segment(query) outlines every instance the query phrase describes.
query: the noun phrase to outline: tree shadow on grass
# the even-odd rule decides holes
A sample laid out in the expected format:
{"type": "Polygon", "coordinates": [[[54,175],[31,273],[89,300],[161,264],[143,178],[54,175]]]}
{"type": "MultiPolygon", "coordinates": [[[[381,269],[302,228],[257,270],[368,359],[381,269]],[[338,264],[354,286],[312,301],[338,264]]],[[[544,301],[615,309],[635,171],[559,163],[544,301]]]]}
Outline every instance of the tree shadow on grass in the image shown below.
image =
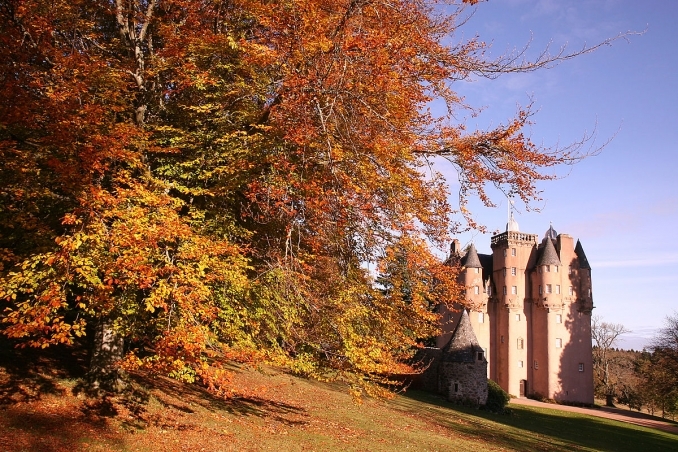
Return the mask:
{"type": "Polygon", "coordinates": [[[606,419],[590,417],[580,414],[519,406],[511,407],[510,414],[499,414],[453,405],[434,395],[416,391],[411,391],[393,401],[396,408],[419,416],[444,428],[452,430],[465,436],[520,451],[547,450],[567,450],[588,449],[604,451],[678,450],[678,435],[648,429],[629,424],[622,424],[606,419]],[[502,424],[503,428],[497,428],[497,424],[502,424]]]}
{"type": "Polygon", "coordinates": [[[189,406],[193,404],[213,412],[221,411],[240,416],[253,416],[272,420],[288,426],[304,425],[309,423],[309,416],[304,408],[290,404],[255,396],[248,396],[220,397],[197,385],[186,384],[163,377],[142,380],[150,390],[154,390],[155,399],[165,407],[174,409],[184,413],[191,413],[195,411],[189,406]]]}
{"type": "Polygon", "coordinates": [[[65,397],[70,395],[69,384],[64,387],[64,382],[80,378],[85,374],[87,353],[83,347],[70,347],[54,346],[46,349],[16,348],[14,342],[0,335],[0,451],[42,451],[49,452],[79,450],[89,441],[113,450],[120,448],[121,439],[110,430],[102,413],[107,413],[103,406],[88,410],[88,404],[105,404],[105,401],[86,400],[82,407],[78,400],[66,401],[65,397]]]}
{"type": "Polygon", "coordinates": [[[38,400],[45,394],[63,395],[65,389],[58,384],[57,380],[81,378],[85,371],[86,351],[80,347],[53,346],[46,349],[22,348],[16,348],[16,343],[0,335],[0,407],[13,404],[38,400]]]}
{"type": "Polygon", "coordinates": [[[122,440],[115,432],[111,430],[103,419],[83,416],[76,410],[61,411],[56,413],[23,409],[19,407],[7,407],[0,411],[0,450],[7,451],[30,451],[43,452],[72,451],[86,449],[90,443],[99,447],[104,446],[109,450],[116,450],[121,448],[122,440]]]}

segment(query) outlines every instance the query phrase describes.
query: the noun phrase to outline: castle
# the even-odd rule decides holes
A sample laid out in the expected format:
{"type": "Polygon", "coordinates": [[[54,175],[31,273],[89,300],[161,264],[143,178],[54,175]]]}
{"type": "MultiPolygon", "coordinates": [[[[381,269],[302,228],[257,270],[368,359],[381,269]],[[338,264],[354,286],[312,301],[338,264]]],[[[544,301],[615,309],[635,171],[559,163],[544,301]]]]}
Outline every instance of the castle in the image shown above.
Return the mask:
{"type": "MultiPolygon", "coordinates": [[[[511,395],[548,398],[563,402],[593,404],[593,388],[591,324],[592,299],[591,268],[579,240],[575,245],[572,237],[566,234],[557,234],[551,225],[540,242],[537,235],[521,232],[511,214],[505,231],[491,238],[492,255],[478,254],[473,244],[462,254],[458,240],[452,242],[448,264],[460,267],[459,280],[466,288],[465,309],[449,310],[442,306],[442,333],[437,339],[437,348],[443,353],[455,339],[460,321],[470,324],[476,339],[472,348],[479,346],[485,354],[479,353],[477,362],[492,379],[511,395]]],[[[441,374],[438,383],[439,391],[447,393],[450,399],[463,396],[464,390],[441,374]]]]}

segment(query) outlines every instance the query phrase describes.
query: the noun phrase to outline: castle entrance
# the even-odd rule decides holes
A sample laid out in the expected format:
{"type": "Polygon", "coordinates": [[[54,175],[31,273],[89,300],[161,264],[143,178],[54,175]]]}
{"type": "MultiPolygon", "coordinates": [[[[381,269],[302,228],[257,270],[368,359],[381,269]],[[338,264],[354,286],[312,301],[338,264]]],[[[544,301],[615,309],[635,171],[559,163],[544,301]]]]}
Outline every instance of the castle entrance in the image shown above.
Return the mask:
{"type": "Polygon", "coordinates": [[[527,393],[527,384],[528,386],[527,380],[520,380],[520,391],[519,396],[522,397],[526,397],[527,393]]]}

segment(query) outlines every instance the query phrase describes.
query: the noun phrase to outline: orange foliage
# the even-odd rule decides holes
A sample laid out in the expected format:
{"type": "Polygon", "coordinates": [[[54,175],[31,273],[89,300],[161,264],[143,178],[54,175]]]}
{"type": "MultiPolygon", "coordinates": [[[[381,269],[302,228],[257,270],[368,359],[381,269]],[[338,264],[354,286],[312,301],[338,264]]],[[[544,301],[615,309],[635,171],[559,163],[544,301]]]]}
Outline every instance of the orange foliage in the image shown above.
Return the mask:
{"type": "Polygon", "coordinates": [[[521,132],[530,117],[529,109],[496,130],[466,133],[453,119],[464,106],[451,84],[474,74],[492,78],[501,73],[534,70],[573,55],[542,56],[534,63],[519,63],[514,55],[487,62],[484,43],[475,39],[452,46],[443,43],[455,32],[464,6],[429,0],[231,0],[140,0],[121,2],[13,0],[0,4],[0,156],[2,160],[0,196],[0,298],[4,300],[3,333],[33,347],[74,341],[103,319],[113,320],[114,333],[124,338],[129,351],[122,361],[126,367],[143,366],[187,380],[199,379],[216,390],[230,381],[218,363],[225,358],[267,359],[319,378],[343,378],[362,389],[372,382],[389,382],[389,373],[413,371],[406,363],[420,339],[437,333],[436,303],[452,303],[460,292],[453,274],[432,255],[426,243],[443,244],[454,225],[449,218],[466,215],[465,199],[474,193],[490,204],[484,184],[497,184],[527,200],[536,196],[535,181],[551,178],[540,170],[581,157],[571,149],[550,152],[534,145],[521,132]],[[448,204],[445,180],[429,166],[433,157],[447,158],[458,168],[463,200],[457,212],[448,204]],[[384,290],[365,267],[372,262],[389,275],[389,290],[384,290]],[[448,113],[435,118],[426,107],[435,99],[446,104],[448,113]]]}

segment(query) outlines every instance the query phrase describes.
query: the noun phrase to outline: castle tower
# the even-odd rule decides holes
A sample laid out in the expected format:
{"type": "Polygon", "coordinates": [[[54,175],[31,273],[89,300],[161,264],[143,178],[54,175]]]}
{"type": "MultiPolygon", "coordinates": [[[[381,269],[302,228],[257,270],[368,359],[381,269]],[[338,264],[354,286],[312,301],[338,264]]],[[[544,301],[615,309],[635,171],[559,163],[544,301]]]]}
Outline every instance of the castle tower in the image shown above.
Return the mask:
{"type": "Polygon", "coordinates": [[[493,252],[492,277],[496,291],[493,308],[494,318],[491,327],[491,378],[510,394],[525,395],[528,377],[528,364],[531,357],[528,345],[531,339],[528,327],[529,307],[525,301],[531,297],[526,289],[529,288],[528,277],[528,269],[534,265],[534,250],[536,242],[536,235],[519,232],[517,224],[510,213],[506,231],[491,238],[491,247],[493,252]]]}
{"type": "Polygon", "coordinates": [[[533,270],[533,282],[532,289],[533,295],[532,330],[533,358],[531,364],[531,369],[533,385],[531,392],[544,396],[557,393],[561,390],[559,377],[563,340],[568,341],[567,332],[562,325],[564,308],[562,289],[562,278],[563,268],[554,243],[557,239],[557,232],[551,227],[547,231],[541,245],[538,250],[538,258],[536,266],[533,270]]]}
{"type": "Polygon", "coordinates": [[[462,309],[460,318],[449,341],[442,350],[438,373],[439,379],[439,393],[443,394],[451,401],[469,401],[484,406],[488,396],[487,375],[487,363],[484,353],[477,340],[466,310],[462,309]]]}
{"type": "Polygon", "coordinates": [[[465,306],[469,312],[469,322],[472,327],[480,347],[484,350],[485,355],[488,362],[491,360],[490,337],[490,320],[487,309],[488,305],[489,274],[485,272],[479,256],[474,245],[471,244],[461,262],[462,268],[460,278],[466,288],[465,306]]]}

